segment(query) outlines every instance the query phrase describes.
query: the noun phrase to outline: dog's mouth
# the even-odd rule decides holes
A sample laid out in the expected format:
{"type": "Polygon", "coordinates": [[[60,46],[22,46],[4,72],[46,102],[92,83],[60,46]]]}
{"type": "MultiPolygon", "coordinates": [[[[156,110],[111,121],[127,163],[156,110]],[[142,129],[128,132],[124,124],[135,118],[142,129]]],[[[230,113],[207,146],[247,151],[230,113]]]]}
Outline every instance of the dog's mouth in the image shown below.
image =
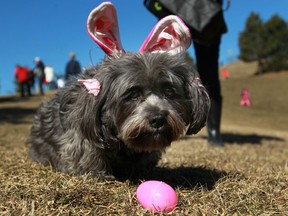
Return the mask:
{"type": "Polygon", "coordinates": [[[131,137],[126,140],[126,142],[128,146],[138,151],[146,151],[150,152],[151,151],[162,150],[169,146],[173,140],[177,139],[174,135],[172,130],[171,128],[170,130],[168,126],[163,126],[160,128],[154,129],[148,130],[150,131],[145,131],[139,134],[137,135],[139,136],[133,136],[131,133],[131,137]]]}
{"type": "Polygon", "coordinates": [[[146,120],[144,124],[134,124],[129,129],[125,131],[123,138],[124,143],[129,147],[137,151],[145,151],[147,152],[164,150],[166,147],[170,146],[171,142],[178,139],[183,133],[185,126],[183,122],[168,115],[164,117],[160,115],[154,115],[146,120]]]}

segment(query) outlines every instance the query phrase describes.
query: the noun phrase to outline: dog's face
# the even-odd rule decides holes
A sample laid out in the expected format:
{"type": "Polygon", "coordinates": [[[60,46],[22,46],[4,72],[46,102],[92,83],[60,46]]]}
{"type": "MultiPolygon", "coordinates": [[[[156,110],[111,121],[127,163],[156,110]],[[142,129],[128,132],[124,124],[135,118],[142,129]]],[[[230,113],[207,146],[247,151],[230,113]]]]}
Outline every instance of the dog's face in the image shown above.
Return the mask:
{"type": "Polygon", "coordinates": [[[187,69],[177,62],[177,64],[168,61],[176,60],[167,55],[143,54],[126,56],[122,59],[117,59],[117,72],[111,72],[120,74],[113,84],[111,91],[112,101],[117,102],[110,107],[111,116],[114,116],[114,121],[117,131],[117,135],[125,144],[134,149],[141,151],[149,151],[162,149],[169,145],[172,141],[177,139],[182,135],[186,133],[187,127],[191,118],[191,113],[192,101],[188,99],[188,93],[185,87],[185,77],[179,71],[184,70],[188,73],[187,69]]]}
{"type": "MultiPolygon", "coordinates": [[[[84,91],[80,83],[72,83],[75,93],[74,103],[79,104],[78,108],[71,104],[71,95],[72,89],[66,94],[70,99],[63,102],[61,110],[64,110],[69,103],[75,114],[83,115],[79,119],[83,135],[89,139],[102,140],[110,145],[112,142],[120,142],[137,151],[147,151],[162,150],[169,146],[172,141],[177,139],[182,135],[196,133],[205,125],[209,107],[209,99],[206,92],[195,81],[196,72],[189,65],[178,58],[178,57],[167,54],[140,53],[129,53],[119,57],[107,59],[95,69],[86,72],[81,78],[97,78],[101,84],[101,89],[99,95],[95,96],[84,91]]],[[[77,117],[73,115],[73,120],[75,124],[77,117]]],[[[63,121],[68,121],[67,116],[63,118],[63,121]]]]}

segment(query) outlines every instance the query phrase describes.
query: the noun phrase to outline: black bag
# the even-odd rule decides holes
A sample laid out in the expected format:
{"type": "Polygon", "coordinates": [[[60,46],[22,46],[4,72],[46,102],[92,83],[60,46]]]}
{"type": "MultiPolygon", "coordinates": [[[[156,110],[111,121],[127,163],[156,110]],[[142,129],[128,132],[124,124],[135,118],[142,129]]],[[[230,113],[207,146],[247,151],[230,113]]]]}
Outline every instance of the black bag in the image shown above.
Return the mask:
{"type": "Polygon", "coordinates": [[[170,14],[174,14],[180,17],[190,29],[193,39],[199,43],[205,45],[209,45],[213,43],[219,36],[227,31],[227,27],[224,20],[221,0],[158,0],[144,0],[144,4],[147,9],[160,19],[170,14]]]}

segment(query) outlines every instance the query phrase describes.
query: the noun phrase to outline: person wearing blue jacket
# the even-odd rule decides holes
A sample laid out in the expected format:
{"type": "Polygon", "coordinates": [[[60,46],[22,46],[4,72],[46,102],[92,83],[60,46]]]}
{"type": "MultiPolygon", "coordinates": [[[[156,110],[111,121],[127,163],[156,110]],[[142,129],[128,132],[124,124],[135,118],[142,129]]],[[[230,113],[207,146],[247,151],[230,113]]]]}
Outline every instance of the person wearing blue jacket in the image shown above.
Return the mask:
{"type": "Polygon", "coordinates": [[[69,55],[70,60],[68,62],[66,65],[65,72],[65,79],[68,80],[74,77],[82,72],[80,63],[75,59],[76,57],[75,53],[71,52],[69,55]]]}

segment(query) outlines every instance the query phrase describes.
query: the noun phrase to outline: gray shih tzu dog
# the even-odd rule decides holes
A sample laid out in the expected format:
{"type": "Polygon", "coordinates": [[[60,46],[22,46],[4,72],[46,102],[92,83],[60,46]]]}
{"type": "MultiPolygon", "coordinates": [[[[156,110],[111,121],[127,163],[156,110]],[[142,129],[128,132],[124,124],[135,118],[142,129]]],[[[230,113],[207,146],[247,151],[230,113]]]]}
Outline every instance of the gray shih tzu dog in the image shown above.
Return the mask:
{"type": "Polygon", "coordinates": [[[209,97],[196,72],[191,65],[182,60],[180,55],[190,46],[191,37],[188,29],[177,16],[169,16],[159,21],[153,29],[137,53],[126,53],[121,44],[115,8],[110,2],[105,2],[93,10],[88,17],[87,24],[88,33],[92,38],[108,55],[104,61],[95,67],[88,69],[82,74],[72,80],[49,101],[41,105],[34,119],[30,137],[28,139],[29,155],[31,159],[45,165],[50,165],[57,170],[70,174],[80,175],[89,174],[102,178],[110,178],[123,172],[144,169],[155,166],[161,157],[161,153],[174,141],[187,134],[195,134],[205,125],[210,105],[209,97]]]}

